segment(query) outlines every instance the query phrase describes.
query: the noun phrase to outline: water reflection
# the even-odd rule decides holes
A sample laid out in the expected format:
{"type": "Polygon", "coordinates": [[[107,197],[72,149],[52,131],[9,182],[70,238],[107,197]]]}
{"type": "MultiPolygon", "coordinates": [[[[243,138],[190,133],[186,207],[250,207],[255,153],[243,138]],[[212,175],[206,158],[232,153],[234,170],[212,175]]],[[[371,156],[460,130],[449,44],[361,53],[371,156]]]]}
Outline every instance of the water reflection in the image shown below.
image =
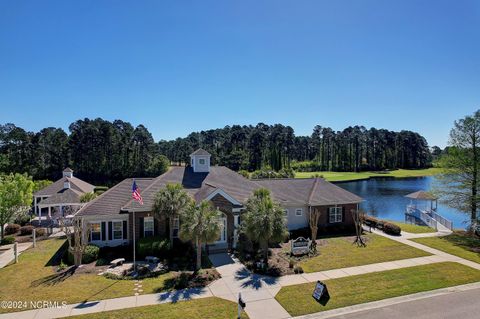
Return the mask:
{"type": "MultiPolygon", "coordinates": [[[[429,176],[430,177],[410,178],[397,179],[391,178],[375,178],[368,180],[337,183],[337,185],[354,193],[367,200],[362,204],[362,208],[372,213],[380,218],[400,221],[404,221],[404,214],[406,206],[411,201],[403,196],[408,194],[420,190],[430,191],[433,187],[438,185],[435,177],[429,176]]],[[[438,213],[453,222],[455,228],[465,228],[468,215],[458,211],[445,205],[439,199],[438,208],[438,213]]]]}

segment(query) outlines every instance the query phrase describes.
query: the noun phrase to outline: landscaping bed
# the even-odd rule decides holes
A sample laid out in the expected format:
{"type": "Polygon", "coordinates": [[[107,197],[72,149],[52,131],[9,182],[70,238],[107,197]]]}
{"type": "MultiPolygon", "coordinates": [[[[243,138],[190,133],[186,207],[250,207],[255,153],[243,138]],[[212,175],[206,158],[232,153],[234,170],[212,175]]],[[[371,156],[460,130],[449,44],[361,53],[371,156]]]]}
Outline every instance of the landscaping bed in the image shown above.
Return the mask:
{"type": "Polygon", "coordinates": [[[389,298],[421,292],[480,281],[480,271],[461,264],[450,262],[445,262],[399,269],[340,278],[325,281],[330,295],[329,301],[324,307],[311,297],[316,283],[310,283],[283,287],[275,298],[292,316],[297,316],[379,300],[389,298]]]}
{"type": "MultiPolygon", "coordinates": [[[[175,303],[138,307],[119,310],[103,312],[71,317],[81,319],[87,318],[98,319],[102,319],[106,318],[111,319],[141,319],[158,318],[181,319],[191,318],[204,319],[232,319],[237,318],[237,304],[233,302],[213,297],[199,299],[179,302],[175,303]]],[[[248,318],[247,314],[243,313],[241,318],[248,318]]]]}
{"type": "MultiPolygon", "coordinates": [[[[290,242],[280,244],[269,249],[269,269],[265,272],[261,272],[273,276],[279,276],[307,272],[315,272],[333,269],[357,266],[403,259],[420,257],[432,255],[426,252],[375,234],[366,233],[362,236],[366,244],[366,247],[359,247],[354,243],[356,236],[349,235],[345,236],[328,237],[317,239],[317,253],[300,256],[290,256],[290,242]]],[[[251,270],[255,270],[254,260],[253,256],[244,257],[246,255],[239,255],[240,260],[251,270]]]]}
{"type": "MultiPolygon", "coordinates": [[[[67,266],[63,270],[59,270],[66,246],[65,245],[66,239],[46,239],[38,243],[36,248],[28,249],[19,256],[19,262],[0,269],[0,278],[2,285],[0,292],[0,300],[30,301],[45,300],[72,303],[121,297],[134,295],[134,280],[116,280],[97,275],[102,269],[106,269],[108,265],[97,266],[95,261],[77,268],[67,266]]],[[[219,276],[211,270],[204,270],[194,277],[188,268],[182,269],[178,267],[178,271],[172,271],[155,277],[142,279],[143,294],[154,293],[174,289],[181,286],[190,287],[196,287],[207,284],[219,276]],[[187,271],[187,275],[181,275],[183,271],[187,271]]],[[[18,311],[27,309],[0,309],[0,313],[18,311]]],[[[179,262],[177,266],[183,266],[179,262]]]]}
{"type": "Polygon", "coordinates": [[[441,237],[433,237],[410,239],[413,241],[442,251],[474,262],[480,263],[480,240],[477,236],[471,235],[464,231],[457,231],[449,235],[441,237]]]}

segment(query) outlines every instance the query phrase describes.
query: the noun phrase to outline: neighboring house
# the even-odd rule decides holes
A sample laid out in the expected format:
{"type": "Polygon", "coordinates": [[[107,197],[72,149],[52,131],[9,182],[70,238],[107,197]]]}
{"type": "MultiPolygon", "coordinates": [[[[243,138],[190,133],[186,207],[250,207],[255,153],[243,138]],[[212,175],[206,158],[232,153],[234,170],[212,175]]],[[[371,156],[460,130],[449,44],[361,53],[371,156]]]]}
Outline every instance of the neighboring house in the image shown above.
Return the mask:
{"type": "MultiPolygon", "coordinates": [[[[226,167],[209,165],[211,156],[206,150],[199,149],[190,155],[192,164],[188,167],[172,167],[165,173],[155,178],[135,178],[145,204],[141,205],[132,199],[132,184],[134,179],[126,179],[104,193],[80,209],[76,216],[81,217],[86,225],[90,225],[90,242],[100,246],[112,246],[129,243],[133,236],[137,238],[166,234],[168,222],[154,217],[153,208],[155,194],[169,183],[180,183],[189,195],[198,203],[204,200],[211,201],[222,213],[220,219],[221,233],[214,245],[214,249],[224,249],[236,246],[239,225],[246,201],[253,195],[254,190],[263,187],[270,190],[273,198],[284,208],[288,230],[308,227],[309,213],[311,209],[320,209],[323,214],[318,226],[327,227],[350,226],[354,224],[350,211],[357,208],[362,198],[320,178],[308,179],[286,179],[250,180],[226,167]]],[[[174,235],[178,237],[179,219],[174,221],[174,235]]]]}
{"type": "Polygon", "coordinates": [[[68,211],[67,207],[71,207],[77,210],[83,205],[80,201],[81,196],[87,193],[93,193],[95,186],[73,176],[73,170],[69,168],[65,168],[62,173],[63,177],[43,189],[38,191],[33,194],[33,200],[34,214],[38,216],[38,222],[45,220],[49,221],[59,216],[64,216],[68,211]]]}

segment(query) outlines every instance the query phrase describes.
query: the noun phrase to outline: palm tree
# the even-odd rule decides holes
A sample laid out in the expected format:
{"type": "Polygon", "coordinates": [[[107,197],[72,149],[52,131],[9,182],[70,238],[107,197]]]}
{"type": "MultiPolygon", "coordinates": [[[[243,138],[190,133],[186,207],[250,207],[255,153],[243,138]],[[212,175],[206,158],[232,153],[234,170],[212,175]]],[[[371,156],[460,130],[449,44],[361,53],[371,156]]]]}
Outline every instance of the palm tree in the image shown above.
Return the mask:
{"type": "Polygon", "coordinates": [[[211,243],[218,239],[220,232],[219,218],[220,212],[213,207],[209,201],[202,201],[198,206],[192,202],[182,215],[182,222],[180,232],[180,238],[183,240],[190,240],[194,241],[197,249],[196,268],[197,270],[201,268],[201,258],[202,244],[207,243],[205,244],[211,243]]]}
{"type": "Polygon", "coordinates": [[[265,265],[268,265],[268,246],[269,242],[281,242],[288,234],[285,224],[284,211],[281,206],[274,202],[271,198],[269,190],[264,188],[259,189],[255,190],[254,195],[246,202],[246,212],[243,219],[241,228],[245,235],[251,240],[260,244],[264,254],[265,265]]]}
{"type": "Polygon", "coordinates": [[[191,199],[180,184],[167,184],[165,188],[161,189],[155,196],[154,205],[153,210],[157,218],[164,218],[169,220],[169,229],[170,247],[174,246],[173,245],[173,233],[174,219],[180,216],[185,209],[187,208],[191,201],[191,199]]]}

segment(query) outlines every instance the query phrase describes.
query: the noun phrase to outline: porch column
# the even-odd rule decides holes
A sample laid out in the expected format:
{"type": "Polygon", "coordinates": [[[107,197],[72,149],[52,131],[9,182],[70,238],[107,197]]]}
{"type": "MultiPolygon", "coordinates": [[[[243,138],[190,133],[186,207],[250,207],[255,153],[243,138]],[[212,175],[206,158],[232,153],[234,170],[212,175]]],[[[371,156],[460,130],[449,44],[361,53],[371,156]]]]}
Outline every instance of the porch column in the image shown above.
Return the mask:
{"type": "Polygon", "coordinates": [[[37,212],[37,198],[38,197],[34,196],[34,213],[35,215],[39,214],[37,212]]]}
{"type": "Polygon", "coordinates": [[[239,220],[239,216],[240,215],[236,214],[234,216],[234,235],[232,247],[235,248],[237,247],[238,237],[238,230],[239,220]]]}
{"type": "Polygon", "coordinates": [[[48,216],[50,220],[51,218],[51,206],[48,206],[48,216]]]}

